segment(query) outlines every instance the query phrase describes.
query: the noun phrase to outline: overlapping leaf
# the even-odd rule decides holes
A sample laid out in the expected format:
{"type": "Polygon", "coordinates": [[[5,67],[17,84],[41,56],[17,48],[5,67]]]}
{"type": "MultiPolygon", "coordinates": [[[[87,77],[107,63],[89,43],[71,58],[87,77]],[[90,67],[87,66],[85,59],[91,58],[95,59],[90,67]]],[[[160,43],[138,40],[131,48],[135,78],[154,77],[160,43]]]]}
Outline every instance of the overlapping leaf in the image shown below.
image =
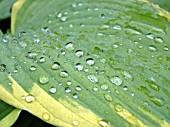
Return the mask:
{"type": "Polygon", "coordinates": [[[78,0],[72,1],[65,0],[61,1],[51,0],[50,2],[44,1],[25,1],[21,0],[14,7],[19,9],[13,15],[13,32],[16,33],[12,36],[7,35],[2,38],[0,50],[3,51],[0,56],[2,76],[0,82],[0,87],[2,94],[0,97],[5,101],[20,109],[25,109],[49,123],[61,126],[100,126],[104,127],[111,126],[169,126],[170,108],[170,86],[169,88],[170,78],[169,44],[170,24],[167,18],[169,14],[163,12],[156,7],[144,2],[124,0],[126,1],[106,0],[91,1],[87,0],[82,2],[78,0]],[[10,81],[11,86],[7,85],[10,81]],[[22,4],[22,8],[19,8],[22,4]]]}

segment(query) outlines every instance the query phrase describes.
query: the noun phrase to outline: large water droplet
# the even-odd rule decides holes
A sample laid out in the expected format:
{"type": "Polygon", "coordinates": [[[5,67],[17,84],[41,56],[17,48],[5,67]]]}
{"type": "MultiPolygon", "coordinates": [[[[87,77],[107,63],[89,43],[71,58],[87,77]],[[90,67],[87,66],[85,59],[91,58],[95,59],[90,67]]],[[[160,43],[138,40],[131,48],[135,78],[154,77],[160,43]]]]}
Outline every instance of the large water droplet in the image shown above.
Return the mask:
{"type": "Polygon", "coordinates": [[[151,101],[158,106],[161,107],[164,105],[163,101],[159,98],[155,97],[151,97],[151,101]]]}
{"type": "Polygon", "coordinates": [[[29,95],[25,97],[25,101],[28,103],[30,103],[34,101],[35,101],[35,97],[33,95],[29,95]]]}
{"type": "Polygon", "coordinates": [[[94,75],[90,74],[92,75],[88,75],[87,78],[93,83],[97,83],[98,81],[98,77],[94,75]]]}
{"type": "Polygon", "coordinates": [[[71,91],[72,90],[68,87],[66,87],[65,90],[66,93],[70,93],[71,91]]]}
{"type": "Polygon", "coordinates": [[[95,63],[93,59],[92,58],[88,58],[87,60],[86,58],[86,63],[91,66],[92,65],[95,63]]]}
{"type": "Polygon", "coordinates": [[[56,94],[57,89],[55,87],[51,87],[50,89],[50,93],[54,94],[55,92],[56,94]]]}
{"type": "Polygon", "coordinates": [[[155,46],[154,45],[150,45],[148,48],[149,51],[152,52],[156,52],[157,50],[155,46]]]}
{"type": "Polygon", "coordinates": [[[112,101],[113,99],[111,95],[109,94],[105,94],[104,96],[107,101],[112,101]]]}
{"type": "Polygon", "coordinates": [[[30,71],[35,71],[36,69],[36,67],[35,66],[31,66],[30,69],[30,71]]]}
{"type": "Polygon", "coordinates": [[[51,68],[54,70],[58,70],[60,67],[60,63],[56,62],[53,63],[51,68]]]}
{"type": "Polygon", "coordinates": [[[155,40],[156,43],[163,43],[163,39],[160,37],[156,37],[155,40]]]}
{"type": "Polygon", "coordinates": [[[67,49],[71,51],[72,50],[74,50],[74,44],[71,42],[70,42],[66,44],[65,47],[67,49]]]}
{"type": "Polygon", "coordinates": [[[103,90],[107,90],[109,86],[107,85],[109,84],[105,83],[101,85],[101,89],[103,90]]]}
{"type": "Polygon", "coordinates": [[[50,115],[47,113],[43,113],[42,118],[44,119],[42,120],[48,121],[50,119],[50,115]]]}
{"type": "Polygon", "coordinates": [[[60,71],[60,75],[63,79],[64,78],[68,77],[68,75],[67,71],[62,71],[61,73],[60,71]]]}
{"type": "Polygon", "coordinates": [[[110,78],[111,83],[116,84],[114,85],[120,86],[122,84],[122,80],[119,76],[115,76],[110,78]]]}
{"type": "Polygon", "coordinates": [[[50,80],[48,76],[42,76],[39,78],[39,82],[42,84],[45,84],[49,82],[50,80]]]}
{"type": "Polygon", "coordinates": [[[75,66],[75,68],[79,71],[83,70],[83,65],[79,63],[78,62],[75,66]]]}
{"type": "Polygon", "coordinates": [[[4,64],[0,64],[0,72],[5,72],[6,70],[6,65],[4,64]]]}
{"type": "Polygon", "coordinates": [[[122,105],[118,103],[114,105],[114,107],[117,112],[121,112],[123,109],[122,105]]]}
{"type": "Polygon", "coordinates": [[[75,53],[76,56],[80,58],[81,57],[82,57],[84,53],[83,52],[82,50],[77,50],[75,53]]]}
{"type": "Polygon", "coordinates": [[[149,39],[154,39],[154,35],[151,33],[149,33],[145,36],[149,39]]]}
{"type": "Polygon", "coordinates": [[[99,123],[98,124],[102,127],[109,127],[109,122],[105,120],[101,120],[97,122],[99,123]]]}

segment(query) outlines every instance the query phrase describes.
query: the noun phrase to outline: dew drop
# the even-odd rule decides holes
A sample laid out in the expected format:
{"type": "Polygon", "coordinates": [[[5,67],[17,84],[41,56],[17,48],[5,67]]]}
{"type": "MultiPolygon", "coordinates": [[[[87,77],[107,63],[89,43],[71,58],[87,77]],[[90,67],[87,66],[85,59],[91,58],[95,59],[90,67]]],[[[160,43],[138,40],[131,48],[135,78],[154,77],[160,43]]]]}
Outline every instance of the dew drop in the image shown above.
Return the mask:
{"type": "Polygon", "coordinates": [[[45,62],[45,58],[43,57],[41,57],[39,61],[40,63],[44,63],[45,62]]]}
{"type": "Polygon", "coordinates": [[[42,76],[39,78],[39,82],[42,84],[45,84],[49,82],[49,80],[50,80],[48,76],[42,76]]]}
{"type": "Polygon", "coordinates": [[[60,63],[56,62],[53,63],[51,68],[54,70],[58,70],[60,67],[60,63]]]}
{"type": "Polygon", "coordinates": [[[113,99],[111,95],[109,94],[105,94],[104,96],[107,101],[112,101],[113,99]]]}
{"type": "Polygon", "coordinates": [[[47,113],[43,113],[42,118],[46,121],[48,121],[50,119],[50,115],[47,113]]]}
{"type": "Polygon", "coordinates": [[[36,67],[35,66],[31,66],[30,69],[30,71],[35,71],[36,69],[36,67]]]}
{"type": "Polygon", "coordinates": [[[93,83],[97,83],[98,81],[98,77],[94,75],[88,75],[87,78],[93,83]]]}
{"type": "Polygon", "coordinates": [[[149,51],[152,52],[156,52],[157,50],[155,46],[154,45],[150,45],[148,48],[149,51]]]}
{"type": "Polygon", "coordinates": [[[114,107],[117,112],[121,112],[123,109],[122,105],[118,103],[114,105],[114,107]]]}
{"type": "Polygon", "coordinates": [[[122,84],[122,80],[119,76],[115,76],[110,78],[111,83],[116,84],[114,85],[120,86],[122,84]]]}
{"type": "Polygon", "coordinates": [[[76,93],[74,93],[73,96],[73,98],[77,99],[78,98],[78,94],[76,93]]]}
{"type": "Polygon", "coordinates": [[[36,58],[38,55],[37,53],[33,52],[28,52],[27,54],[27,58],[32,59],[36,58]]]}
{"type": "Polygon", "coordinates": [[[84,53],[83,52],[82,50],[77,50],[75,53],[76,56],[80,58],[81,57],[82,57],[84,53]]]}
{"type": "Polygon", "coordinates": [[[65,90],[66,93],[70,93],[71,91],[72,90],[68,87],[66,87],[65,90]]]}
{"type": "Polygon", "coordinates": [[[160,98],[152,97],[151,100],[153,103],[160,107],[162,107],[164,104],[160,98]]]}
{"type": "Polygon", "coordinates": [[[79,124],[78,121],[73,121],[73,125],[76,126],[79,124]]]}
{"type": "Polygon", "coordinates": [[[152,33],[148,33],[146,36],[146,38],[150,39],[154,39],[154,35],[152,33]]]}
{"type": "Polygon", "coordinates": [[[79,63],[78,62],[75,66],[75,68],[79,71],[83,70],[83,65],[79,63]]]}
{"type": "Polygon", "coordinates": [[[34,101],[35,101],[35,97],[33,95],[29,95],[25,97],[25,101],[28,103],[30,103],[34,101]]]}
{"type": "Polygon", "coordinates": [[[13,71],[13,73],[18,73],[18,69],[16,67],[13,71]]]}
{"type": "Polygon", "coordinates": [[[92,65],[95,63],[93,59],[92,58],[88,58],[87,60],[86,58],[86,63],[91,66],[92,65]]]}
{"type": "Polygon", "coordinates": [[[122,29],[120,25],[115,25],[114,24],[113,29],[120,30],[122,29]]]}
{"type": "Polygon", "coordinates": [[[169,51],[169,49],[166,45],[163,49],[165,50],[163,51],[169,51]]]}
{"type": "Polygon", "coordinates": [[[101,14],[100,16],[101,18],[105,18],[105,14],[101,14]]]}
{"type": "Polygon", "coordinates": [[[109,127],[109,122],[105,120],[101,120],[97,123],[102,127],[109,127]]]}
{"type": "Polygon", "coordinates": [[[0,72],[5,72],[6,70],[6,65],[4,64],[0,64],[0,72]]]}
{"type": "Polygon", "coordinates": [[[99,88],[95,87],[94,86],[93,91],[97,92],[99,90],[97,89],[99,88]]]}
{"type": "Polygon", "coordinates": [[[74,50],[74,44],[71,42],[70,42],[66,44],[65,47],[67,49],[71,51],[74,50]]]}
{"type": "Polygon", "coordinates": [[[72,7],[77,7],[77,5],[78,4],[74,3],[73,2],[72,7]]]}
{"type": "Polygon", "coordinates": [[[62,16],[64,17],[61,17],[61,21],[63,22],[67,21],[67,17],[66,16],[62,16]]]}
{"type": "Polygon", "coordinates": [[[154,39],[156,43],[163,43],[163,39],[161,37],[157,37],[154,39]]]}
{"type": "Polygon", "coordinates": [[[107,85],[109,84],[104,83],[106,84],[102,84],[101,87],[102,90],[107,90],[109,86],[107,85]]]}
{"type": "Polygon", "coordinates": [[[129,90],[128,89],[127,86],[124,86],[123,89],[125,91],[129,90]]]}
{"type": "Polygon", "coordinates": [[[8,84],[10,86],[12,86],[13,82],[9,81],[8,84]]]}
{"type": "Polygon", "coordinates": [[[50,89],[50,93],[55,94],[57,90],[55,87],[51,87],[50,89]]]}
{"type": "Polygon", "coordinates": [[[80,86],[77,86],[76,89],[77,91],[81,91],[82,90],[80,86]]]}
{"type": "Polygon", "coordinates": [[[73,83],[71,81],[67,81],[66,83],[67,85],[71,85],[73,83]]]}
{"type": "Polygon", "coordinates": [[[62,71],[61,73],[60,71],[60,75],[63,79],[64,78],[68,77],[68,73],[66,71],[62,71]]]}

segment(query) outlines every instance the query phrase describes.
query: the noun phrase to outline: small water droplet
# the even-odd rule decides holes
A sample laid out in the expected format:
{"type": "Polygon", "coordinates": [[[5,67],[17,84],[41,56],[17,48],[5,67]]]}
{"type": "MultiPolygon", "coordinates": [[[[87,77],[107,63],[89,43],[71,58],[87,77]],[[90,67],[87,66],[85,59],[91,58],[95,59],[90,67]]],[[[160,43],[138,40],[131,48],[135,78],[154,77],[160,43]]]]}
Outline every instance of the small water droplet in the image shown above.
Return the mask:
{"type": "Polygon", "coordinates": [[[43,113],[42,118],[46,121],[50,120],[50,115],[47,113],[43,113]]]}
{"type": "Polygon", "coordinates": [[[109,86],[107,85],[109,84],[104,83],[106,84],[102,84],[101,87],[102,90],[107,90],[109,86]]]}
{"type": "Polygon", "coordinates": [[[68,77],[68,75],[67,71],[62,71],[61,73],[60,71],[60,75],[63,79],[64,78],[68,77]]]}
{"type": "Polygon", "coordinates": [[[62,17],[62,13],[58,13],[57,17],[60,18],[62,17]]]}
{"type": "Polygon", "coordinates": [[[39,55],[37,53],[33,52],[28,52],[26,57],[30,59],[33,59],[37,57],[39,55]]]}
{"type": "Polygon", "coordinates": [[[36,69],[36,67],[35,66],[31,66],[30,69],[30,71],[35,71],[36,69]]]}
{"type": "Polygon", "coordinates": [[[84,53],[83,52],[82,50],[77,50],[75,53],[76,56],[80,58],[81,57],[82,57],[84,53]]]}
{"type": "Polygon", "coordinates": [[[102,127],[109,127],[109,122],[105,120],[101,120],[97,123],[102,127]]]}
{"type": "Polygon", "coordinates": [[[28,103],[30,103],[34,101],[35,101],[35,97],[33,95],[29,95],[25,97],[25,101],[28,103]]]}
{"type": "Polygon", "coordinates": [[[112,101],[113,99],[111,95],[109,94],[105,94],[104,96],[107,101],[112,101]]]}
{"type": "Polygon", "coordinates": [[[94,75],[90,74],[92,75],[88,75],[87,78],[93,83],[97,83],[98,81],[98,77],[94,75]]]}
{"type": "Polygon", "coordinates": [[[124,86],[123,89],[125,91],[129,90],[128,89],[127,86],[124,86]]]}
{"type": "Polygon", "coordinates": [[[70,42],[66,44],[65,47],[67,49],[71,51],[72,50],[74,50],[74,44],[71,42],[70,42]]]}
{"type": "Polygon", "coordinates": [[[77,99],[78,98],[78,94],[76,93],[74,93],[73,96],[73,98],[77,99]]]}
{"type": "Polygon", "coordinates": [[[58,70],[60,67],[60,63],[56,62],[53,63],[51,68],[54,70],[58,70]]]}
{"type": "Polygon", "coordinates": [[[77,7],[77,5],[78,4],[74,3],[73,2],[72,7],[77,7]]]}
{"type": "Polygon", "coordinates": [[[70,93],[71,91],[72,90],[68,87],[66,87],[65,90],[66,93],[70,93]]]}
{"type": "Polygon", "coordinates": [[[149,51],[152,52],[156,52],[157,50],[155,46],[154,45],[150,45],[148,48],[149,51]]]}
{"type": "Polygon", "coordinates": [[[45,62],[45,58],[43,57],[41,57],[39,61],[40,63],[44,63],[45,62]]]}
{"type": "Polygon", "coordinates": [[[163,39],[161,37],[157,37],[154,39],[156,43],[163,43],[163,39]]]}
{"type": "Polygon", "coordinates": [[[146,38],[150,39],[154,39],[154,35],[152,33],[148,33],[146,36],[146,38]]]}
{"type": "Polygon", "coordinates": [[[101,18],[105,18],[105,14],[101,14],[100,16],[101,18]]]}
{"type": "Polygon", "coordinates": [[[117,112],[121,112],[123,109],[122,105],[118,103],[114,105],[114,107],[117,112]]]}
{"type": "Polygon", "coordinates": [[[6,65],[4,64],[0,64],[0,72],[5,72],[6,70],[6,65]]]}
{"type": "Polygon", "coordinates": [[[123,28],[119,25],[114,25],[113,28],[117,30],[121,30],[123,28]]]}
{"type": "Polygon", "coordinates": [[[67,17],[66,16],[62,16],[64,17],[61,17],[61,21],[63,22],[67,21],[67,17]]]}
{"type": "Polygon", "coordinates": [[[79,71],[83,70],[83,65],[79,63],[78,62],[75,66],[75,68],[79,71]]]}
{"type": "Polygon", "coordinates": [[[42,76],[39,78],[39,82],[42,84],[45,84],[49,82],[50,80],[48,76],[42,76]]]}
{"type": "Polygon", "coordinates": [[[151,101],[155,104],[160,107],[162,107],[164,104],[160,98],[155,97],[151,97],[151,101]]]}
{"type": "Polygon", "coordinates": [[[18,69],[16,68],[14,68],[13,73],[18,73],[18,69]]]}
{"type": "Polygon", "coordinates": [[[99,90],[97,89],[99,88],[95,87],[94,86],[93,91],[97,92],[99,90]]]}
{"type": "Polygon", "coordinates": [[[146,80],[146,84],[147,82],[149,86],[154,90],[159,91],[160,88],[159,87],[155,82],[146,80]]]}
{"type": "Polygon", "coordinates": [[[86,63],[91,66],[92,65],[95,63],[93,59],[92,58],[88,58],[87,60],[86,58],[86,63]]]}
{"type": "Polygon", "coordinates": [[[57,89],[55,87],[51,87],[50,89],[50,93],[54,94],[55,92],[56,94],[57,89]]]}
{"type": "Polygon", "coordinates": [[[81,91],[82,90],[80,86],[77,86],[76,89],[77,91],[81,91]]]}
{"type": "Polygon", "coordinates": [[[67,85],[71,85],[73,83],[71,81],[67,81],[66,83],[67,85]]]}
{"type": "Polygon", "coordinates": [[[111,83],[116,84],[114,85],[120,86],[122,84],[122,80],[119,76],[115,76],[110,78],[111,83]]]}
{"type": "Polygon", "coordinates": [[[164,49],[164,51],[168,51],[170,49],[166,46],[162,49],[164,49]]]}
{"type": "Polygon", "coordinates": [[[10,86],[12,86],[13,82],[9,81],[8,84],[10,86]]]}
{"type": "Polygon", "coordinates": [[[76,126],[79,124],[78,121],[73,121],[73,125],[76,126]]]}

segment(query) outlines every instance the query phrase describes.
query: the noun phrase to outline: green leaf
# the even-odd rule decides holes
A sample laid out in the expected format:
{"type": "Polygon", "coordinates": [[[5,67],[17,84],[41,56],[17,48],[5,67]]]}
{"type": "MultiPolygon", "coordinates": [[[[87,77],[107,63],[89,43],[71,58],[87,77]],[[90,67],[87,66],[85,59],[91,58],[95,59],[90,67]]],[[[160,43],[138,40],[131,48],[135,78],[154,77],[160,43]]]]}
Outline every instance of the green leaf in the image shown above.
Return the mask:
{"type": "Polygon", "coordinates": [[[12,4],[17,0],[0,0],[0,20],[10,17],[11,13],[10,12],[11,7],[12,9],[12,4]]]}
{"type": "Polygon", "coordinates": [[[170,79],[170,42],[170,29],[169,14],[146,2],[129,0],[120,1],[114,0],[97,0],[92,1],[86,0],[82,2],[78,0],[72,1],[66,0],[58,1],[54,0],[48,1],[26,1],[20,0],[14,7],[15,13],[13,13],[13,31],[14,35],[4,35],[0,43],[1,47],[0,62],[1,73],[0,82],[1,99],[20,109],[26,110],[45,121],[56,126],[73,126],[85,127],[83,126],[95,127],[122,126],[120,127],[133,126],[157,126],[159,127],[170,126],[170,85],[169,87],[170,79]]]}
{"type": "Polygon", "coordinates": [[[20,113],[20,110],[13,107],[5,103],[1,100],[0,101],[0,126],[3,127],[8,127],[12,125],[16,120],[18,117],[20,113]]]}
{"type": "Polygon", "coordinates": [[[157,4],[162,8],[170,12],[170,3],[169,5],[170,1],[170,0],[148,0],[150,1],[156,4],[157,4]]]}

